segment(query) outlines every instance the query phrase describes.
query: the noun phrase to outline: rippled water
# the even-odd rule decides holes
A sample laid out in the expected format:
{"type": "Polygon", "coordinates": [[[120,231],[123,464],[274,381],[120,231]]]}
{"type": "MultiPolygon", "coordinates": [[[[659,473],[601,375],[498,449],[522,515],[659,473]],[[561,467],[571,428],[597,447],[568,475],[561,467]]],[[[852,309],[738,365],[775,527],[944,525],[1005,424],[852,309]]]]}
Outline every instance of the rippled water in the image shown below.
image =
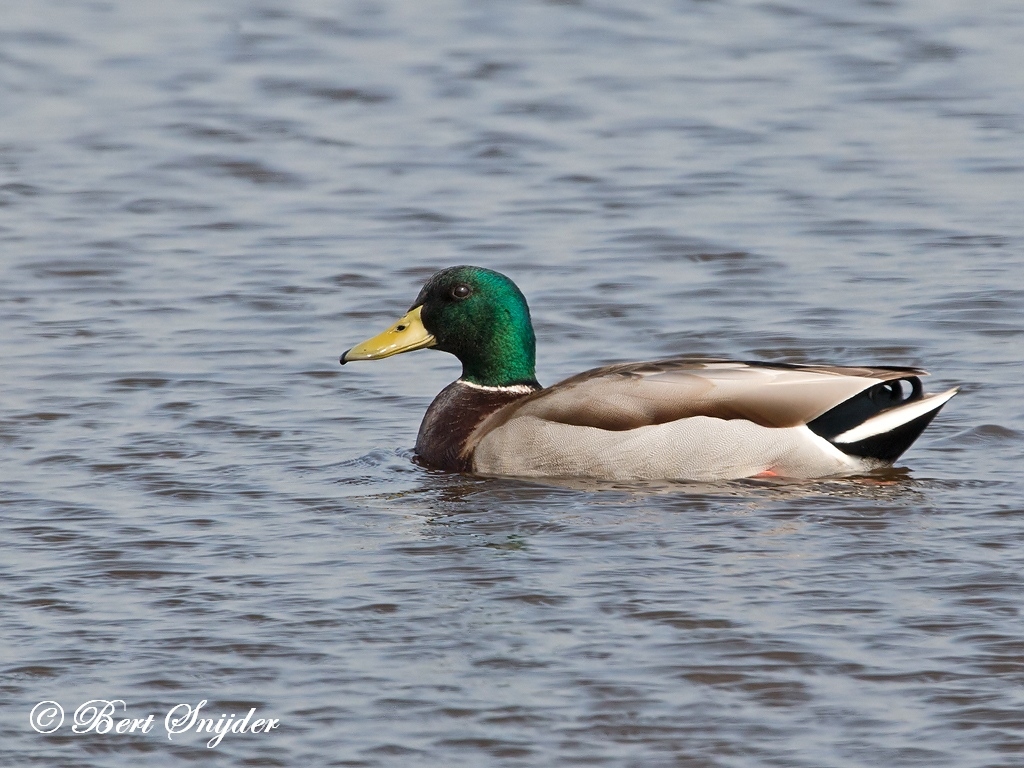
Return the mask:
{"type": "Polygon", "coordinates": [[[1016,766],[1024,763],[1024,481],[1024,270],[1024,6],[1017,2],[667,2],[142,2],[8,2],[0,19],[0,451],[0,575],[0,751],[4,765],[672,766],[1016,766]],[[891,473],[846,482],[601,486],[473,479],[423,470],[410,461],[415,431],[430,398],[459,371],[452,357],[428,352],[340,369],[337,354],[397,318],[435,268],[471,262],[510,273],[532,301],[544,384],[604,362],[693,354],[793,362],[924,365],[934,372],[930,390],[961,384],[962,391],[891,473]],[[207,699],[207,711],[281,719],[272,733],[230,734],[213,750],[194,732],[167,738],[162,717],[175,705],[207,699]],[[152,733],[72,733],[74,708],[90,699],[123,699],[128,717],[157,716],[152,733]],[[43,699],[60,702],[69,718],[53,735],[35,733],[28,714],[43,699]]]}

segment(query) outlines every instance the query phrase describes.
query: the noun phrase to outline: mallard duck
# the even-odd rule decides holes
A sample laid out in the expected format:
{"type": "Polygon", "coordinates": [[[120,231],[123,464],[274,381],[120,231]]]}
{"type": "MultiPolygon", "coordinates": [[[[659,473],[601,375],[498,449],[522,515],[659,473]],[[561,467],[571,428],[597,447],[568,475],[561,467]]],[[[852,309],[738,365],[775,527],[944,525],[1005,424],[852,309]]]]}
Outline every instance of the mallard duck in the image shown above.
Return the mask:
{"type": "Polygon", "coordinates": [[[424,415],[415,446],[417,457],[427,467],[489,476],[578,477],[617,480],[655,479],[718,480],[763,476],[810,478],[855,474],[890,465],[909,447],[958,389],[925,395],[919,377],[927,372],[909,367],[841,367],[683,358],[616,364],[590,370],[543,389],[535,377],[535,337],[525,297],[509,277],[483,267],[459,266],[439,271],[426,282],[407,314],[384,332],[344,352],[339,361],[374,360],[428,347],[454,354],[463,365],[462,376],[439,393],[424,415]]]}

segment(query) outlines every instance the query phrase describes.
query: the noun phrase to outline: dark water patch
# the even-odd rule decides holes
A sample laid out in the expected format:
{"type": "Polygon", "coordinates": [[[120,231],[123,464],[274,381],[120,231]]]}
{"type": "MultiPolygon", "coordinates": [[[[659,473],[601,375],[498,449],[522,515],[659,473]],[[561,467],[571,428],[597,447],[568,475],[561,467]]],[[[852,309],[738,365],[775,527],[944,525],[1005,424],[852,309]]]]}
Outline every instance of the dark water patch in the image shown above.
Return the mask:
{"type": "Polygon", "coordinates": [[[182,539],[171,540],[157,539],[140,539],[135,544],[143,550],[152,551],[175,550],[186,550],[193,549],[199,546],[198,542],[182,539]]]}
{"type": "Polygon", "coordinates": [[[596,304],[571,311],[569,315],[581,320],[596,320],[614,318],[625,318],[643,311],[643,306],[639,304],[625,304],[617,302],[613,304],[596,304]]]}
{"type": "Polygon", "coordinates": [[[483,60],[474,62],[471,69],[468,69],[462,77],[471,80],[481,80],[485,81],[501,79],[522,69],[522,63],[513,61],[483,60]]]}
{"type": "Polygon", "coordinates": [[[833,65],[844,81],[856,83],[875,83],[881,81],[887,81],[902,74],[905,67],[905,62],[886,59],[876,59],[850,54],[837,54],[832,59],[833,65]]]}
{"type": "Polygon", "coordinates": [[[354,23],[361,17],[364,22],[372,22],[376,13],[368,6],[361,11],[341,19],[325,16],[307,16],[302,19],[304,26],[315,34],[336,37],[367,39],[376,39],[386,37],[392,33],[385,27],[373,26],[369,23],[362,25],[354,23]]]}
{"type": "Polygon", "coordinates": [[[76,47],[78,42],[75,37],[69,36],[50,30],[42,29],[22,28],[14,32],[5,31],[4,37],[32,47],[39,46],[45,48],[59,48],[64,49],[76,47]]]}
{"type": "Polygon", "coordinates": [[[550,217],[562,219],[572,216],[585,216],[589,214],[589,210],[585,207],[553,206],[545,206],[537,207],[528,206],[518,208],[511,214],[516,216],[543,217],[550,217]]]}
{"type": "Polygon", "coordinates": [[[631,121],[611,129],[603,129],[610,138],[624,135],[635,136],[660,132],[676,133],[717,146],[746,145],[765,141],[765,137],[760,133],[748,130],[743,130],[695,121],[656,120],[631,121]]]}
{"type": "Polygon", "coordinates": [[[146,465],[138,463],[109,462],[105,463],[91,463],[86,467],[92,472],[98,474],[118,474],[130,472],[141,468],[146,465]]]}
{"type": "Polygon", "coordinates": [[[945,106],[959,104],[970,103],[974,98],[940,91],[934,91],[924,92],[896,87],[865,88],[857,100],[866,104],[890,104],[905,109],[921,105],[936,106],[940,105],[945,106]]]}
{"type": "Polygon", "coordinates": [[[964,164],[967,171],[975,174],[990,175],[997,174],[1020,175],[1024,168],[1024,164],[1013,162],[1008,162],[993,158],[980,157],[967,159],[964,164]]]}
{"type": "Polygon", "coordinates": [[[519,133],[489,130],[481,132],[469,141],[456,143],[453,148],[458,154],[483,160],[524,159],[523,155],[527,152],[548,152],[557,150],[560,146],[553,141],[535,136],[519,133]]]}
{"type": "Polygon", "coordinates": [[[214,221],[189,225],[183,228],[187,230],[218,232],[249,231],[263,229],[267,226],[260,223],[249,221],[214,221]]]}
{"type": "Polygon", "coordinates": [[[124,152],[132,150],[137,147],[127,142],[112,140],[110,137],[98,134],[83,134],[72,140],[84,149],[90,152],[107,153],[124,152]]]}
{"type": "Polygon", "coordinates": [[[194,170],[207,175],[231,178],[249,182],[254,185],[287,188],[303,186],[304,181],[299,174],[274,168],[260,161],[255,160],[211,155],[202,155],[182,159],[172,164],[166,164],[165,168],[173,170],[194,170]]]}
{"type": "Polygon", "coordinates": [[[316,370],[300,371],[298,375],[315,379],[334,379],[341,375],[341,371],[332,369],[323,369],[321,370],[316,370]]]}
{"type": "Polygon", "coordinates": [[[497,598],[504,601],[522,602],[530,605],[543,606],[554,606],[566,604],[568,600],[566,597],[553,594],[523,593],[521,594],[508,595],[497,598]]]}
{"type": "Polygon", "coordinates": [[[80,262],[55,261],[33,264],[31,268],[34,276],[40,279],[55,278],[107,278],[119,275],[124,269],[119,265],[104,266],[97,264],[91,264],[87,259],[80,262]]]}
{"type": "MultiPolygon", "coordinates": [[[[222,495],[219,491],[178,481],[169,476],[147,473],[143,475],[137,475],[136,479],[141,480],[146,491],[158,497],[168,498],[187,503],[213,502],[222,495]]],[[[192,521],[198,525],[212,525],[215,521],[192,521]]]]}
{"type": "Polygon", "coordinates": [[[284,437],[284,431],[246,426],[236,421],[230,419],[204,418],[189,423],[189,427],[200,431],[221,434],[228,434],[240,438],[255,438],[261,440],[275,440],[284,437]]]}
{"type": "Polygon", "coordinates": [[[1007,238],[996,235],[952,235],[921,244],[927,248],[935,247],[942,248],[987,248],[1000,249],[1009,246],[1007,238]]]}
{"type": "Polygon", "coordinates": [[[281,293],[288,296],[299,295],[311,295],[334,296],[336,292],[331,289],[310,285],[281,285],[276,290],[281,293]]]}
{"type": "Polygon", "coordinates": [[[111,382],[113,388],[125,390],[144,389],[158,389],[167,386],[171,381],[165,378],[150,376],[136,376],[116,379],[111,382]]]}
{"type": "Polygon", "coordinates": [[[679,629],[690,631],[705,629],[726,629],[734,626],[731,621],[719,619],[708,619],[686,615],[672,610],[644,610],[626,613],[629,617],[647,621],[652,621],[679,629]]]}
{"type": "Polygon", "coordinates": [[[115,568],[103,571],[100,576],[116,581],[126,581],[137,582],[154,581],[169,578],[179,578],[187,574],[181,571],[129,568],[115,568]]]}
{"type": "Polygon", "coordinates": [[[26,535],[45,544],[60,544],[74,541],[78,538],[77,534],[67,531],[62,528],[58,528],[49,526],[27,526],[13,529],[12,532],[26,535]]]}
{"type": "Polygon", "coordinates": [[[199,407],[197,403],[186,401],[173,401],[161,403],[156,407],[162,410],[166,410],[176,412],[185,412],[199,407]]]}
{"type": "Polygon", "coordinates": [[[338,274],[333,276],[328,279],[332,284],[348,288],[358,288],[379,289],[388,285],[390,282],[382,277],[375,277],[365,274],[348,272],[338,274]]]}
{"type": "Polygon", "coordinates": [[[665,195],[675,198],[699,197],[703,199],[708,196],[733,194],[745,187],[746,182],[739,174],[728,172],[710,172],[702,173],[685,174],[683,181],[662,185],[661,189],[665,195]]]}
{"type": "MultiPolygon", "coordinates": [[[[254,310],[258,313],[294,310],[301,302],[286,300],[273,295],[262,295],[232,291],[220,294],[196,296],[194,300],[201,303],[235,305],[254,310]]],[[[249,354],[248,350],[234,350],[243,354],[249,354]]],[[[229,350],[218,350],[219,353],[225,353],[229,350]]]]}
{"type": "Polygon", "coordinates": [[[931,41],[910,41],[905,50],[905,54],[908,59],[916,63],[927,62],[951,62],[957,60],[964,53],[964,49],[954,45],[931,41]]]}
{"type": "Polygon", "coordinates": [[[357,606],[349,610],[363,612],[369,612],[379,614],[390,614],[398,612],[400,606],[390,603],[375,603],[373,604],[357,606]]]}
{"type": "Polygon", "coordinates": [[[175,123],[166,126],[166,130],[180,134],[190,139],[237,144],[250,143],[253,138],[235,130],[214,127],[206,124],[192,123],[175,123]]]}
{"type": "Polygon", "coordinates": [[[197,214],[215,211],[215,206],[179,198],[144,197],[135,199],[124,205],[124,210],[136,214],[171,213],[188,213],[197,214]]]}
{"type": "Polygon", "coordinates": [[[4,184],[0,184],[0,206],[7,206],[15,204],[19,198],[33,198],[45,193],[43,189],[37,186],[30,184],[18,182],[9,182],[4,184]]]}
{"type": "Polygon", "coordinates": [[[30,462],[32,464],[46,465],[47,464],[63,464],[71,466],[78,465],[82,465],[86,463],[86,458],[79,455],[68,453],[57,453],[41,457],[30,462]]]}
{"type": "Polygon", "coordinates": [[[37,422],[50,422],[62,419],[70,418],[72,414],[61,412],[52,412],[44,411],[19,415],[12,418],[12,423],[37,422]]]}
{"type": "Polygon", "coordinates": [[[383,211],[378,215],[382,220],[431,229],[447,229],[458,223],[460,219],[453,216],[428,209],[405,208],[383,211]]]}
{"type": "Polygon", "coordinates": [[[526,660],[517,658],[499,657],[493,657],[491,658],[479,659],[472,662],[472,666],[485,669],[504,670],[521,670],[541,668],[548,666],[546,663],[526,660]]]}
{"type": "Polygon", "coordinates": [[[663,261],[670,262],[676,260],[682,260],[694,262],[724,262],[757,260],[756,255],[739,251],[725,250],[698,239],[672,233],[667,231],[654,229],[642,229],[627,232],[613,237],[612,242],[626,244],[642,248],[645,253],[650,254],[663,261]]]}
{"type": "Polygon", "coordinates": [[[980,314],[988,311],[999,312],[1008,312],[1024,306],[1024,290],[1004,288],[993,290],[987,290],[983,293],[971,292],[952,292],[945,295],[941,301],[914,304],[908,305],[910,309],[934,310],[972,312],[980,314]]]}
{"type": "Polygon", "coordinates": [[[549,122],[560,122],[581,120],[590,116],[588,111],[570,103],[560,101],[510,102],[503,105],[498,109],[499,114],[530,117],[536,117],[549,122]]]}
{"type": "Polygon", "coordinates": [[[71,604],[63,600],[50,598],[33,598],[33,599],[20,600],[20,604],[27,608],[41,609],[45,611],[52,611],[59,614],[78,614],[85,613],[86,609],[80,606],[71,604]]]}
{"type": "Polygon", "coordinates": [[[63,669],[57,667],[41,665],[29,665],[20,667],[8,668],[4,673],[17,677],[40,678],[53,678],[58,676],[63,673],[63,669]]]}
{"type": "MultiPolygon", "coordinates": [[[[430,754],[425,750],[412,748],[397,744],[384,744],[363,750],[364,754],[375,756],[377,755],[388,756],[404,756],[409,757],[414,756],[425,757],[430,754]]],[[[372,763],[365,763],[346,761],[345,765],[350,765],[354,766],[363,765],[372,765],[372,763]]]]}
{"type": "Polygon", "coordinates": [[[266,93],[275,96],[307,96],[326,101],[340,103],[351,102],[363,105],[373,105],[385,103],[393,100],[395,96],[383,90],[330,84],[269,78],[261,81],[258,86],[266,93]]]}
{"type": "Polygon", "coordinates": [[[580,174],[576,173],[557,177],[553,181],[572,184],[587,185],[603,184],[603,180],[597,177],[584,174],[580,174]]]}

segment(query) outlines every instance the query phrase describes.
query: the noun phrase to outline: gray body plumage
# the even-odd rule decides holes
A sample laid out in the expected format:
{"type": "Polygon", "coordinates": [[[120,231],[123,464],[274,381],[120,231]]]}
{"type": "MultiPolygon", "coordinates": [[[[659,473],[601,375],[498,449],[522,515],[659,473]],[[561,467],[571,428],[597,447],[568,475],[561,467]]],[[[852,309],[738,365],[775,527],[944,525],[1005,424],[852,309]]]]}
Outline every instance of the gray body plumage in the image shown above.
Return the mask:
{"type": "MultiPolygon", "coordinates": [[[[452,447],[462,460],[460,469],[486,475],[589,477],[613,479],[673,479],[714,480],[747,477],[763,473],[802,478],[855,474],[890,464],[916,437],[956,390],[928,396],[921,391],[918,369],[797,366],[681,358],[649,363],[619,364],[589,371],[542,390],[523,393],[487,414],[477,411],[476,425],[452,447]]],[[[440,402],[427,413],[424,424],[445,419],[440,402]]]]}

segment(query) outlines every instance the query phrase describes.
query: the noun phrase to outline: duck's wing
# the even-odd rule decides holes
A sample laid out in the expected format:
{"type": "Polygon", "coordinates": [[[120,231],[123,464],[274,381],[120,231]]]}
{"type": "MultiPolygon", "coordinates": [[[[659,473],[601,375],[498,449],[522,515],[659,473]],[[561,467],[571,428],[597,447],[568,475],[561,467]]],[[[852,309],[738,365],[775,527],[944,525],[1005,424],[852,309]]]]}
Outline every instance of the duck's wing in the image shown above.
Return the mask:
{"type": "Polygon", "coordinates": [[[806,425],[861,393],[870,391],[861,421],[873,412],[902,403],[922,395],[920,377],[927,372],[913,368],[881,367],[834,367],[727,361],[713,359],[675,358],[653,362],[618,364],[586,371],[521,400],[498,414],[487,427],[492,429],[511,418],[530,415],[550,422],[618,431],[670,422],[699,415],[726,420],[743,419],[761,426],[779,428],[806,425]]]}

